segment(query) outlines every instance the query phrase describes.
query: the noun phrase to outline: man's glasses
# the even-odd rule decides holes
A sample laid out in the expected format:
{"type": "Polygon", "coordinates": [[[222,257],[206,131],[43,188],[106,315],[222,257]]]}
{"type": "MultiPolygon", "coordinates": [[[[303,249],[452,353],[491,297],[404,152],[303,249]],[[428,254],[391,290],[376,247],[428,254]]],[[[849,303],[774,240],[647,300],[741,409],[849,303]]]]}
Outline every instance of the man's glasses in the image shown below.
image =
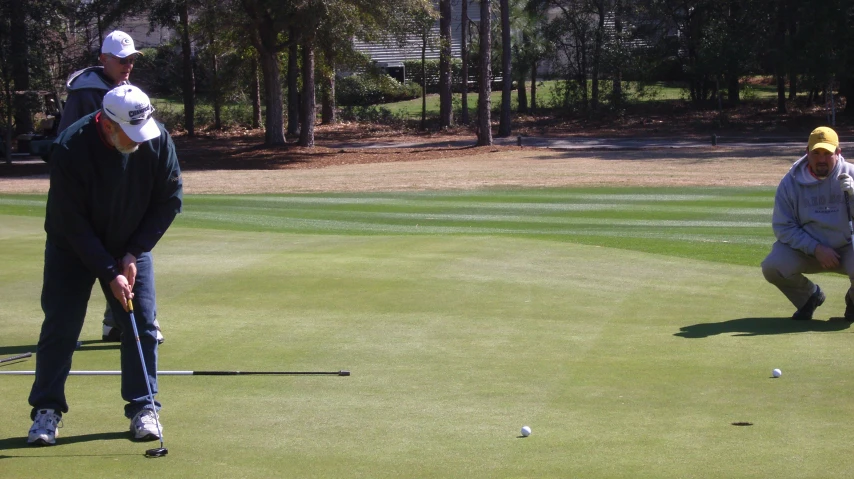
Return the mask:
{"type": "Polygon", "coordinates": [[[110,54],[108,56],[117,60],[119,64],[124,65],[130,64],[133,65],[135,61],[136,56],[135,55],[131,55],[127,57],[123,58],[110,54]]]}

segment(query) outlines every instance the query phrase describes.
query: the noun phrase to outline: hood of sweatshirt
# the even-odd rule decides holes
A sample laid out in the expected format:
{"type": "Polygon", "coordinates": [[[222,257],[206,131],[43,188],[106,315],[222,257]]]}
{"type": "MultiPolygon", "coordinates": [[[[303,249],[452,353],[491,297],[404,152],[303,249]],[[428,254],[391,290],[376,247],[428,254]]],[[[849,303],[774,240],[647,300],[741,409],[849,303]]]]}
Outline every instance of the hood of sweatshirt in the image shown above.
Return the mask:
{"type": "Polygon", "coordinates": [[[789,172],[798,185],[806,186],[815,185],[828,178],[837,178],[842,170],[842,166],[845,161],[843,157],[839,154],[836,164],[827,177],[822,179],[818,178],[811,173],[809,169],[807,156],[805,155],[792,165],[792,166],[789,172]]]}
{"type": "Polygon", "coordinates": [[[94,66],[72,73],[68,78],[66,86],[69,92],[77,90],[88,89],[95,89],[107,91],[111,90],[114,86],[112,82],[106,77],[102,66],[94,66]]]}

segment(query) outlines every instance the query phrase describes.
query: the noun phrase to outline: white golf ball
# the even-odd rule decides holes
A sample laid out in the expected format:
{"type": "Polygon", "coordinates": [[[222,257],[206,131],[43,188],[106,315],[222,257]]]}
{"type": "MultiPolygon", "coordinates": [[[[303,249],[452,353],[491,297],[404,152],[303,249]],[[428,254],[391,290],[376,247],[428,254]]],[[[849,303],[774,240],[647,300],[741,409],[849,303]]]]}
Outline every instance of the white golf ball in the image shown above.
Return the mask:
{"type": "Polygon", "coordinates": [[[781,377],[782,373],[783,372],[779,369],[773,369],[772,374],[774,378],[778,378],[781,377]]]}
{"type": "Polygon", "coordinates": [[[532,432],[531,428],[528,426],[523,426],[521,429],[521,435],[524,437],[528,437],[532,432]]]}

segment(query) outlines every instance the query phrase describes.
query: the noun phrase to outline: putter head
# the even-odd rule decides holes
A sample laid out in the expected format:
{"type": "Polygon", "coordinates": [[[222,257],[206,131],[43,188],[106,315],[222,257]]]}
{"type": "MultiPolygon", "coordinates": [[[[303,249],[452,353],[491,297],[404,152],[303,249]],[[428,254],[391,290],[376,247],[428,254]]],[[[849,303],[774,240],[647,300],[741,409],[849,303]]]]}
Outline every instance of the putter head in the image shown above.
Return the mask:
{"type": "Polygon", "coordinates": [[[153,458],[166,456],[168,453],[168,449],[164,447],[156,448],[150,449],[145,451],[145,456],[148,457],[153,458]]]}

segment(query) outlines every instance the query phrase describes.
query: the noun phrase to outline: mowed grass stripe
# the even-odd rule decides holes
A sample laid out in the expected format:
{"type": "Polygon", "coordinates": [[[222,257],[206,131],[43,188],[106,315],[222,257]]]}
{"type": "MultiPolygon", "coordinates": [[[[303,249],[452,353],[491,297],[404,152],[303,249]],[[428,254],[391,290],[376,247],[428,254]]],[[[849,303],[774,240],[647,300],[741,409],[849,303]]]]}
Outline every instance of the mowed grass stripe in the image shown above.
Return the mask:
{"type": "MultiPolygon", "coordinates": [[[[773,241],[770,221],[773,204],[773,188],[553,188],[549,189],[515,189],[347,194],[253,195],[195,195],[186,197],[184,212],[176,221],[176,226],[224,230],[277,232],[296,234],[369,235],[497,235],[594,245],[740,264],[756,264],[773,241]]],[[[44,215],[44,197],[0,195],[0,213],[39,217],[44,215]]]]}
{"type": "MultiPolygon", "coordinates": [[[[537,216],[503,215],[496,214],[437,213],[406,213],[382,212],[378,213],[358,212],[347,212],[349,219],[348,224],[368,223],[372,220],[386,220],[393,224],[398,221],[424,221],[476,223],[490,223],[497,222],[501,223],[575,225],[647,226],[682,227],[768,227],[767,221],[697,220],[662,220],[583,217],[537,216]]],[[[235,212],[229,215],[225,215],[221,213],[193,213],[194,218],[241,222],[250,222],[271,216],[245,215],[235,212]]],[[[296,218],[298,214],[303,212],[291,210],[294,215],[282,220],[296,218]]],[[[330,217],[341,216],[336,213],[327,213],[330,217]]],[[[302,219],[310,215],[299,215],[302,219]]]]}
{"type": "Polygon", "coordinates": [[[250,231],[278,231],[294,233],[364,235],[500,235],[604,246],[739,264],[757,264],[773,241],[770,221],[773,205],[773,189],[731,188],[634,188],[620,189],[594,188],[574,189],[543,189],[352,194],[257,196],[197,196],[189,198],[186,213],[179,220],[183,226],[250,231]]]}

